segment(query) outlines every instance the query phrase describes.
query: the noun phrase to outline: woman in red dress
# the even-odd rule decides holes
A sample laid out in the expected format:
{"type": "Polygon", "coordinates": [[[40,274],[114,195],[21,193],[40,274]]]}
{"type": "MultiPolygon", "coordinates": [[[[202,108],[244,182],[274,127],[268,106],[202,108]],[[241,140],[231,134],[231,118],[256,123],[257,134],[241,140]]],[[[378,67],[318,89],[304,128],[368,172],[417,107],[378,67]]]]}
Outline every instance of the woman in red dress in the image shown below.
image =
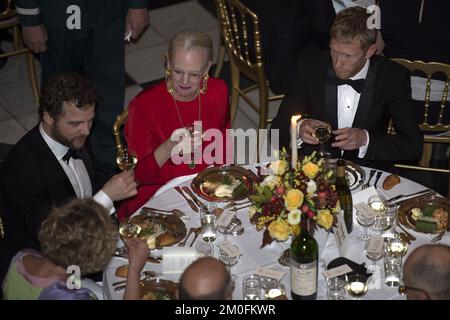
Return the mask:
{"type": "Polygon", "coordinates": [[[138,195],[128,200],[121,205],[118,215],[119,219],[130,216],[146,202],[163,184],[176,177],[199,172],[211,164],[211,159],[201,155],[214,146],[205,147],[214,142],[215,148],[212,161],[216,164],[228,163],[225,152],[225,138],[209,141],[208,134],[202,138],[202,134],[194,133],[192,140],[182,138],[189,137],[195,123],[195,130],[201,123],[201,131],[204,132],[209,129],[218,129],[222,133],[221,137],[226,137],[226,129],[230,129],[230,119],[228,97],[228,91],[225,83],[222,79],[209,78],[208,72],[212,62],[212,42],[207,34],[191,29],[179,32],[170,40],[168,50],[165,56],[166,60],[166,76],[165,80],[143,91],[130,102],[128,109],[128,118],[125,128],[125,136],[129,151],[136,154],[138,162],[135,172],[136,178],[139,182],[138,195]],[[178,165],[180,156],[188,160],[178,165]],[[181,137],[182,141],[187,141],[190,143],[181,142],[175,137],[181,137]],[[194,147],[190,149],[191,143],[194,147]]]}

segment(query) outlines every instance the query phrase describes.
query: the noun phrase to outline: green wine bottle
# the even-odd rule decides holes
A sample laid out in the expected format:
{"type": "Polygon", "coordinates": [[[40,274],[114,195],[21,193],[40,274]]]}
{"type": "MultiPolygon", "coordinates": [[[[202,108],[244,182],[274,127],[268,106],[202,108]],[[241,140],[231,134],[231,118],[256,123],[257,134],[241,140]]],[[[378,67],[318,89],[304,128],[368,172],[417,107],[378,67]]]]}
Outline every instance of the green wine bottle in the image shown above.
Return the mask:
{"type": "Polygon", "coordinates": [[[353,228],[353,208],[352,197],[346,177],[345,172],[345,160],[341,159],[338,159],[337,162],[336,179],[335,183],[337,192],[339,196],[340,207],[343,212],[344,220],[346,225],[347,231],[350,234],[353,228]]]}
{"type": "Polygon", "coordinates": [[[303,213],[301,219],[300,227],[301,227],[300,233],[296,236],[292,242],[290,250],[290,265],[291,287],[291,293],[292,299],[299,300],[315,300],[317,296],[318,268],[318,245],[315,239],[310,234],[308,228],[308,217],[306,213],[303,213]]]}

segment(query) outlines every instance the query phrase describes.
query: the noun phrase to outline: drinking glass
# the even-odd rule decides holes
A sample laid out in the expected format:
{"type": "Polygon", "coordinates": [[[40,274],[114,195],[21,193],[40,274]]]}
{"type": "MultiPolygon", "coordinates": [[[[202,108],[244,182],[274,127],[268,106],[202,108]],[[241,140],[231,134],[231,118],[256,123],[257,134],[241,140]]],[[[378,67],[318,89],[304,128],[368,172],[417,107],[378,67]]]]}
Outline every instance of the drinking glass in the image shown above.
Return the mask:
{"type": "Polygon", "coordinates": [[[373,225],[374,221],[374,218],[372,217],[365,217],[361,212],[357,211],[356,212],[357,223],[364,227],[364,234],[360,236],[360,240],[361,239],[365,241],[371,238],[370,237],[368,234],[367,229],[367,228],[372,225],[373,225]]]}
{"type": "Polygon", "coordinates": [[[368,239],[365,244],[365,246],[364,253],[366,257],[372,261],[373,268],[375,268],[376,262],[382,258],[384,254],[384,252],[383,251],[377,252],[372,251],[368,251],[368,247],[369,241],[368,239]]]}
{"type": "Polygon", "coordinates": [[[386,255],[388,255],[394,257],[403,257],[407,252],[408,248],[408,244],[406,240],[398,233],[395,233],[393,237],[388,239],[386,245],[386,255]]]}
{"type": "Polygon", "coordinates": [[[397,257],[393,256],[385,255],[384,260],[385,282],[386,285],[390,287],[394,287],[399,286],[400,281],[401,277],[402,265],[402,256],[397,257]]]}
{"type": "Polygon", "coordinates": [[[331,135],[331,133],[332,129],[330,124],[322,122],[318,123],[313,126],[314,131],[313,135],[318,141],[320,145],[320,154],[322,158],[329,157],[330,153],[329,152],[325,152],[324,143],[328,141],[331,135]]]}
{"type": "Polygon", "coordinates": [[[269,300],[286,294],[285,288],[283,284],[279,281],[275,279],[269,277],[265,277],[259,276],[259,280],[261,287],[264,291],[264,298],[269,300]]]}
{"type": "Polygon", "coordinates": [[[338,277],[333,277],[335,278],[328,279],[327,282],[327,296],[328,300],[345,300],[346,288],[346,281],[345,281],[338,277]]]}
{"type": "Polygon", "coordinates": [[[365,275],[359,274],[353,274],[349,276],[348,281],[346,287],[347,292],[353,297],[357,299],[358,299],[365,295],[368,291],[367,278],[365,275]]]}
{"type": "Polygon", "coordinates": [[[368,198],[368,206],[375,212],[377,216],[374,219],[374,223],[371,227],[375,230],[382,230],[384,227],[383,223],[384,223],[382,216],[386,215],[387,207],[386,200],[385,198],[378,195],[374,195],[368,198]]]}
{"type": "Polygon", "coordinates": [[[214,210],[218,206],[209,204],[205,206],[207,207],[200,210],[201,227],[202,239],[207,242],[214,242],[217,236],[217,228],[216,223],[217,217],[214,210]]]}
{"type": "Polygon", "coordinates": [[[243,288],[243,299],[246,300],[260,300],[261,296],[261,287],[259,279],[260,278],[256,275],[251,275],[244,277],[242,282],[243,288]]]}
{"type": "MultiPolygon", "coordinates": [[[[229,256],[226,252],[219,248],[219,259],[226,265],[229,272],[231,275],[231,267],[238,263],[239,257],[241,256],[229,256]]],[[[234,244],[232,245],[237,248],[239,248],[234,244]]]]}
{"type": "Polygon", "coordinates": [[[199,241],[195,246],[196,251],[200,253],[202,256],[206,257],[210,256],[214,256],[214,247],[211,243],[203,241],[199,241]]]}

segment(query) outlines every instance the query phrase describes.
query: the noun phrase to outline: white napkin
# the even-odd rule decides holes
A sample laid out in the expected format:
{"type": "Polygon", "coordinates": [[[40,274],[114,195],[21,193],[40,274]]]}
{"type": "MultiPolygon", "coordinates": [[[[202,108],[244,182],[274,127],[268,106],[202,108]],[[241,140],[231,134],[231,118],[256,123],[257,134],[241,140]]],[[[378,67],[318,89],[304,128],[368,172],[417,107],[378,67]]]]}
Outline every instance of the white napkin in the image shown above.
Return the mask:
{"type": "Polygon", "coordinates": [[[357,204],[361,202],[366,203],[370,196],[377,195],[378,195],[378,193],[376,189],[372,186],[364,190],[362,190],[356,193],[352,194],[352,200],[353,204],[357,204]]]}

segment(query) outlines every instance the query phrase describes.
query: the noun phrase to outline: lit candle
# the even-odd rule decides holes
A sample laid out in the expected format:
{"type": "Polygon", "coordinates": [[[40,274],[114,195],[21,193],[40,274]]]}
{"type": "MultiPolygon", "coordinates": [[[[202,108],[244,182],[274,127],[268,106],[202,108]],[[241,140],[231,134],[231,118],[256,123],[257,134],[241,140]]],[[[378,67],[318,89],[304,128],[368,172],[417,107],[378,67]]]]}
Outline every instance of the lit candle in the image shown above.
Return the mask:
{"type": "Polygon", "coordinates": [[[301,117],[301,115],[296,115],[291,117],[291,149],[292,153],[291,160],[291,165],[294,170],[296,168],[297,160],[297,122],[301,117]]]}

